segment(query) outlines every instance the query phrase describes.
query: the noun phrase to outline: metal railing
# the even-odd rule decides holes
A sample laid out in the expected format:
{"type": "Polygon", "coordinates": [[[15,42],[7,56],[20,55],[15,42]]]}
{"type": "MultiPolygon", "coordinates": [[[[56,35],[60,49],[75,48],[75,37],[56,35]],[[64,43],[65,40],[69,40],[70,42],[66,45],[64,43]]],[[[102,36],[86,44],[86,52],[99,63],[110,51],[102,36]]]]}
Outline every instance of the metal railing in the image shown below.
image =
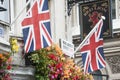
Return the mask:
{"type": "Polygon", "coordinates": [[[93,74],[92,72],[93,77],[97,77],[98,78],[94,80],[108,80],[109,76],[105,74],[93,74]]]}

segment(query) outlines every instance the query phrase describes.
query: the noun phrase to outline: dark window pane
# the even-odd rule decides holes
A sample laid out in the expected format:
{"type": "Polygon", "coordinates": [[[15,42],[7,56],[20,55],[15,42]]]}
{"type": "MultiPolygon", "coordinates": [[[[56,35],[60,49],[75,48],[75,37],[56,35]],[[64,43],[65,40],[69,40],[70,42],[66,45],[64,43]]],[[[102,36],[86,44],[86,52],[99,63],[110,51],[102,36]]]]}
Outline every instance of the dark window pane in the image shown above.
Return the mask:
{"type": "Polygon", "coordinates": [[[116,12],[115,5],[116,7],[115,0],[112,0],[111,9],[112,7],[112,19],[115,19],[116,17],[116,12]]]}

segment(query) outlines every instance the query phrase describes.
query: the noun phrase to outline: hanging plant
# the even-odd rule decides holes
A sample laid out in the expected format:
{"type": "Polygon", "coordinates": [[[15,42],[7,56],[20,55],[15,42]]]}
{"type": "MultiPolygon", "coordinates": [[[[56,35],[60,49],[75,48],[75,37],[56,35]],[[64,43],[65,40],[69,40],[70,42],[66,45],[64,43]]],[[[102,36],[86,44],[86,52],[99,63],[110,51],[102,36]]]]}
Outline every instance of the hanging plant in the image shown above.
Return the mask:
{"type": "Polygon", "coordinates": [[[35,77],[36,79],[34,80],[93,80],[93,77],[92,76],[88,74],[84,74],[82,69],[75,64],[73,60],[73,59],[65,57],[62,51],[58,45],[53,45],[50,47],[44,48],[40,50],[32,52],[33,53],[28,53],[31,54],[29,57],[32,62],[33,62],[33,66],[35,67],[35,77]]]}
{"type": "Polygon", "coordinates": [[[49,73],[48,64],[50,63],[50,59],[49,61],[47,54],[48,53],[46,49],[42,49],[31,53],[28,53],[32,55],[30,56],[29,57],[33,63],[35,68],[35,76],[36,80],[42,80],[46,79],[47,80],[48,78],[48,71],[49,73]]]}
{"type": "Polygon", "coordinates": [[[11,80],[10,75],[8,72],[8,70],[11,70],[12,68],[11,64],[12,58],[9,56],[12,54],[8,53],[0,53],[0,80],[11,80]]]}
{"type": "Polygon", "coordinates": [[[10,38],[9,40],[11,48],[11,52],[7,53],[0,53],[0,80],[12,80],[10,76],[9,70],[13,69],[12,68],[12,64],[11,66],[12,59],[11,55],[14,55],[12,54],[17,53],[19,48],[17,43],[17,39],[15,38],[10,38]]]}

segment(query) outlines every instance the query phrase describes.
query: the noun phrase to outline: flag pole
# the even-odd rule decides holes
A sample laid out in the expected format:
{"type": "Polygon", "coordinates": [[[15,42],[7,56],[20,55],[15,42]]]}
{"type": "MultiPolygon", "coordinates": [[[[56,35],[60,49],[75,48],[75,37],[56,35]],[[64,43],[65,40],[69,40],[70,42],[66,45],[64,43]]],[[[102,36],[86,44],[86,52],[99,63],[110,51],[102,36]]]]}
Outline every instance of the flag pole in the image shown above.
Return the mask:
{"type": "Polygon", "coordinates": [[[105,20],[105,17],[103,16],[101,16],[101,18],[97,24],[95,26],[89,33],[85,38],[76,49],[74,52],[74,55],[80,48],[81,50],[81,48],[85,41],[89,38],[90,34],[94,32],[94,31],[97,27],[101,20],[105,20]]]}
{"type": "Polygon", "coordinates": [[[32,0],[29,0],[23,8],[15,18],[11,23],[10,26],[12,26],[22,13],[25,9],[26,7],[32,0]]]}

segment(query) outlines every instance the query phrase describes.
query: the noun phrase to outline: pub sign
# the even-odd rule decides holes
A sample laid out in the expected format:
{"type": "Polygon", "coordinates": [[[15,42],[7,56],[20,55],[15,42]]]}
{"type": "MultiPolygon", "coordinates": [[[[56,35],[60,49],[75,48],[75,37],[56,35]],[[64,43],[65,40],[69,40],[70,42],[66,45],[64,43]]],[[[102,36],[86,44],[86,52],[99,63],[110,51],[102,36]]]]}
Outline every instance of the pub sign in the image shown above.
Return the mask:
{"type": "Polygon", "coordinates": [[[111,5],[109,0],[101,0],[97,1],[88,2],[80,4],[79,3],[79,8],[80,18],[79,16],[81,35],[83,39],[91,30],[100,19],[102,15],[103,16],[105,17],[105,20],[103,20],[103,35],[104,39],[106,37],[111,37],[112,35],[112,27],[111,12],[111,7],[110,7],[111,5]]]}

